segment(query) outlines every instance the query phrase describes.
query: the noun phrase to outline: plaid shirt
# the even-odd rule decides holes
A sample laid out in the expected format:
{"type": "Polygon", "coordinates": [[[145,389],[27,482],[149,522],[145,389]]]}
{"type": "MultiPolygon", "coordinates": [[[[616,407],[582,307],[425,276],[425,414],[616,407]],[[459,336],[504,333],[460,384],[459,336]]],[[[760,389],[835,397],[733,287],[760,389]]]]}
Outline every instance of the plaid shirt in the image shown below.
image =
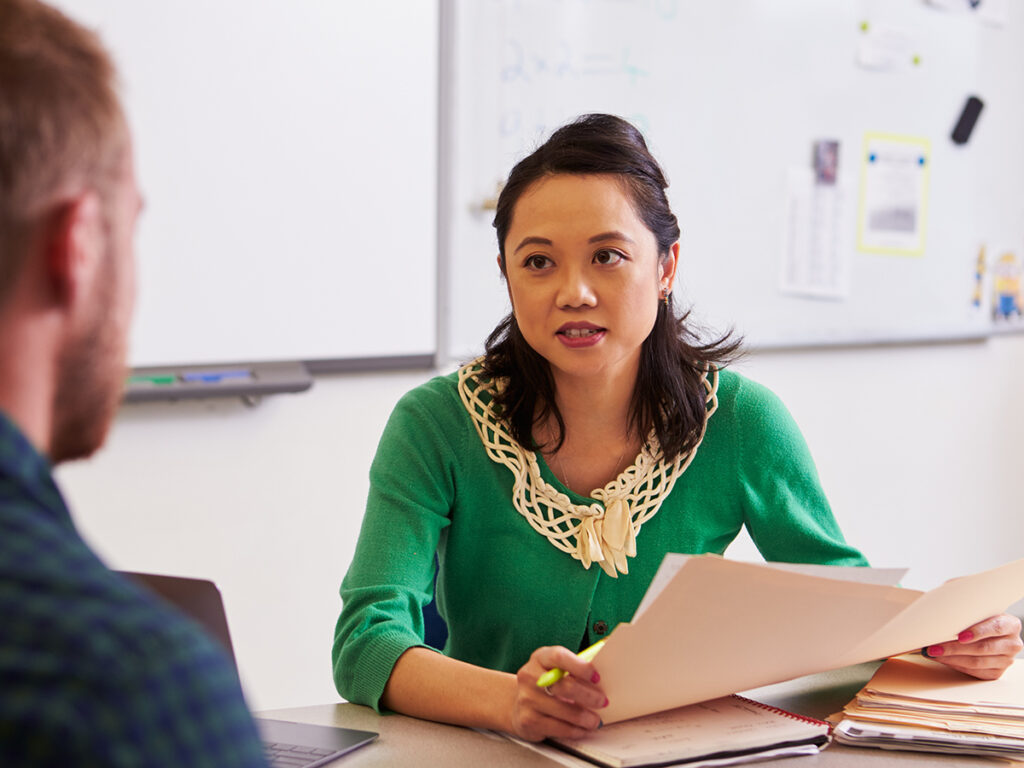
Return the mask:
{"type": "Polygon", "coordinates": [[[227,657],[196,626],[105,567],[77,533],[47,463],[6,416],[0,412],[0,766],[173,766],[177,768],[265,766],[262,746],[241,692],[237,674],[227,657]]]}

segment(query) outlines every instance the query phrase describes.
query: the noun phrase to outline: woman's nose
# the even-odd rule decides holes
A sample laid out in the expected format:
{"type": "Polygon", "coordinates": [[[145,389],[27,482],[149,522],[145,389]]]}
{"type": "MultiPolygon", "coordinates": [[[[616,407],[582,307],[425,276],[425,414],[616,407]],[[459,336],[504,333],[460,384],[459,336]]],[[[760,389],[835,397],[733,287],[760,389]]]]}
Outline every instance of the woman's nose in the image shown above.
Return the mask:
{"type": "Polygon", "coordinates": [[[594,306],[596,302],[596,296],[593,287],[587,277],[585,270],[571,269],[564,272],[558,288],[557,302],[558,306],[574,308],[585,306],[594,306]]]}

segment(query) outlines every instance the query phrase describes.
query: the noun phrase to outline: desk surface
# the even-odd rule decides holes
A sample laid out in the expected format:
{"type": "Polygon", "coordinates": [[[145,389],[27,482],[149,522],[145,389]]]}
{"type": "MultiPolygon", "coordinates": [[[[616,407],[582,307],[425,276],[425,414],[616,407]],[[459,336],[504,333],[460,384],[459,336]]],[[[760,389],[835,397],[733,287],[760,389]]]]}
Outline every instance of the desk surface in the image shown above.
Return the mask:
{"type": "MultiPolygon", "coordinates": [[[[260,712],[263,717],[325,725],[335,725],[379,732],[378,741],[336,761],[338,768],[369,768],[401,766],[450,766],[454,768],[506,768],[553,768],[556,764],[546,757],[497,736],[394,714],[380,716],[368,707],[345,703],[260,712]]],[[[801,714],[821,718],[840,710],[867,681],[878,664],[863,664],[758,689],[743,693],[756,700],[801,714]]],[[[994,762],[980,758],[847,747],[833,743],[818,756],[789,758],[761,764],[781,768],[871,768],[894,765],[920,766],[929,765],[945,768],[984,766],[992,768],[994,762]]]]}

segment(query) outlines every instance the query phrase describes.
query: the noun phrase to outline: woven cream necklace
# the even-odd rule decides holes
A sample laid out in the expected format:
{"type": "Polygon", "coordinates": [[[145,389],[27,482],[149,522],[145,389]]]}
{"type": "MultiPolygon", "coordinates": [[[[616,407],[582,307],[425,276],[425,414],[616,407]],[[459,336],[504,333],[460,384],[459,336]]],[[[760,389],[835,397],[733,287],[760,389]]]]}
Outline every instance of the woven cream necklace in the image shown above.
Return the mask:
{"type": "Polygon", "coordinates": [[[517,511],[552,544],[581,562],[587,570],[594,561],[611,577],[628,573],[627,557],[636,556],[636,538],[643,524],[657,513],[663,501],[671,492],[677,479],[690,465],[703,439],[708,421],[717,408],[718,369],[711,366],[701,378],[706,392],[707,411],[697,444],[670,463],[664,462],[656,436],[653,431],[633,464],[607,485],[592,492],[598,503],[582,505],[573,503],[570,498],[542,478],[536,452],[526,450],[513,439],[506,425],[491,409],[496,386],[477,377],[483,367],[479,357],[458,370],[458,389],[463,403],[470,414],[490,460],[507,467],[514,475],[513,503],[517,511]]]}

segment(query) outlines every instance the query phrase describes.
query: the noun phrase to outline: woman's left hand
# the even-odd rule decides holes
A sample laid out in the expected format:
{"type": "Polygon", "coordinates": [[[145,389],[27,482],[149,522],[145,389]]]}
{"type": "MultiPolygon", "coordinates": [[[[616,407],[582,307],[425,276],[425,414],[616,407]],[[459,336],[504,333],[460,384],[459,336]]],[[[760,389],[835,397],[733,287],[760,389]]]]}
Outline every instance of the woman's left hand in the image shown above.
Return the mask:
{"type": "Polygon", "coordinates": [[[923,654],[960,672],[982,679],[991,680],[998,679],[1012,663],[1014,658],[1024,647],[1020,634],[1022,626],[1020,618],[1006,614],[989,618],[962,631],[956,641],[933,645],[923,649],[923,654]]]}

